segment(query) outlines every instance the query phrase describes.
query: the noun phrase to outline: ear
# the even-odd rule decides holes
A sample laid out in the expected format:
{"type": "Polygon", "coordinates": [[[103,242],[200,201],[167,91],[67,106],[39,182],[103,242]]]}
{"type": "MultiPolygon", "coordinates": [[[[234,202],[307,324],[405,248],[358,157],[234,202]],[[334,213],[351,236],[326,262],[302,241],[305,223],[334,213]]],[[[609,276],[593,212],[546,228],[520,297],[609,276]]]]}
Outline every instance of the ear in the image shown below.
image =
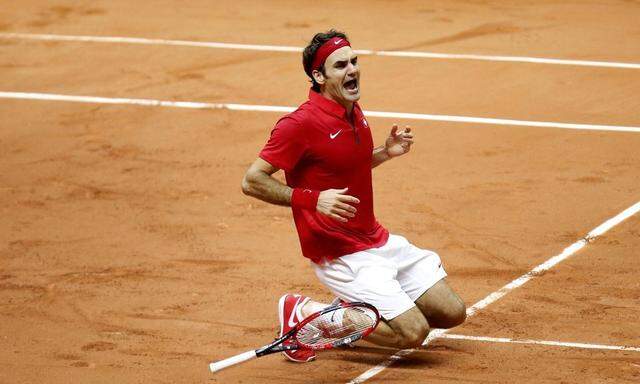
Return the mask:
{"type": "Polygon", "coordinates": [[[312,73],[312,75],[317,84],[323,85],[325,81],[325,77],[322,72],[321,72],[317,70],[313,70],[312,73]]]}

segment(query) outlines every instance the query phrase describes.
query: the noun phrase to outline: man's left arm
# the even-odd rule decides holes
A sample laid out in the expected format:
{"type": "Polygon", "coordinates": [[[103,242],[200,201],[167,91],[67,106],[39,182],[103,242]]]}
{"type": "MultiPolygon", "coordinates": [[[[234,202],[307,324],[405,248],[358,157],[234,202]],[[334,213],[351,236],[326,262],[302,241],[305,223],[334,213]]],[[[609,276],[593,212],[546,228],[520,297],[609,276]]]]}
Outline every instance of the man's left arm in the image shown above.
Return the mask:
{"type": "Polygon", "coordinates": [[[374,168],[388,160],[405,154],[410,151],[411,146],[413,143],[413,135],[409,126],[406,126],[404,130],[398,132],[398,127],[395,123],[392,127],[389,137],[386,140],[384,145],[374,148],[373,151],[372,163],[371,167],[374,168]]]}

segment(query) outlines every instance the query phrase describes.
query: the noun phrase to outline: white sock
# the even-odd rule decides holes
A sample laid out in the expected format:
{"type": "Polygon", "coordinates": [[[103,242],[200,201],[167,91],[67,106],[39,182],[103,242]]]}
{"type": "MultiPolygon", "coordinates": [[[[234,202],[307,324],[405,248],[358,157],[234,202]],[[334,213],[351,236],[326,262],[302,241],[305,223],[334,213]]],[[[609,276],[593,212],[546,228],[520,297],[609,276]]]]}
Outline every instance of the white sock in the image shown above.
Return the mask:
{"type": "Polygon", "coordinates": [[[313,301],[309,300],[308,302],[301,306],[298,306],[299,311],[298,315],[300,319],[302,319],[316,312],[318,312],[322,310],[328,306],[327,304],[313,301]]]}
{"type": "MultiPolygon", "coordinates": [[[[300,306],[298,306],[298,316],[301,320],[312,314],[320,311],[330,306],[335,305],[334,303],[328,304],[308,300],[307,302],[300,306]]],[[[331,322],[332,320],[332,326],[339,327],[343,326],[344,311],[337,311],[332,314],[331,322]]]]}

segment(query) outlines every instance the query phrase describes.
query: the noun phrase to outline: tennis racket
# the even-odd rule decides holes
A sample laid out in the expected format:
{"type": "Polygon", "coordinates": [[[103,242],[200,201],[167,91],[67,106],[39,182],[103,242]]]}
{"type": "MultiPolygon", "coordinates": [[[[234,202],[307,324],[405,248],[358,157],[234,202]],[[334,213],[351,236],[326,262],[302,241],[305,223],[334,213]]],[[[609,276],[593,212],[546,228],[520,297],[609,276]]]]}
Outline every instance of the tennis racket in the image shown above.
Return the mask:
{"type": "Polygon", "coordinates": [[[223,360],[211,363],[210,370],[216,372],[228,367],[245,362],[252,359],[279,352],[304,348],[316,350],[321,350],[334,348],[349,344],[367,336],[375,329],[380,320],[379,312],[370,304],[359,302],[342,302],[336,305],[328,307],[307,317],[301,321],[291,330],[273,342],[258,349],[245,352],[223,360]],[[286,340],[294,341],[283,345],[286,340]]]}

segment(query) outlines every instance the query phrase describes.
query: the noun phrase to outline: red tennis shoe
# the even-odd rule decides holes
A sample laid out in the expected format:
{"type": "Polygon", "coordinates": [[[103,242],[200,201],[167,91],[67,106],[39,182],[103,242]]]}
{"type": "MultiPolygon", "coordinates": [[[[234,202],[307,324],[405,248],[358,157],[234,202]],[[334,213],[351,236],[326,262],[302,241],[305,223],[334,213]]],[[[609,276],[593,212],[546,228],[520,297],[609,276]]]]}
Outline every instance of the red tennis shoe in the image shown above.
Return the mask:
{"type": "MultiPolygon", "coordinates": [[[[288,332],[300,322],[304,318],[301,313],[301,308],[310,298],[296,294],[284,294],[279,300],[279,304],[280,336],[281,336],[288,332]]],[[[305,348],[294,350],[289,350],[283,351],[284,356],[292,361],[302,363],[311,361],[315,359],[316,355],[313,350],[305,348]]],[[[293,343],[293,341],[289,340],[284,342],[284,346],[293,343]]]]}

